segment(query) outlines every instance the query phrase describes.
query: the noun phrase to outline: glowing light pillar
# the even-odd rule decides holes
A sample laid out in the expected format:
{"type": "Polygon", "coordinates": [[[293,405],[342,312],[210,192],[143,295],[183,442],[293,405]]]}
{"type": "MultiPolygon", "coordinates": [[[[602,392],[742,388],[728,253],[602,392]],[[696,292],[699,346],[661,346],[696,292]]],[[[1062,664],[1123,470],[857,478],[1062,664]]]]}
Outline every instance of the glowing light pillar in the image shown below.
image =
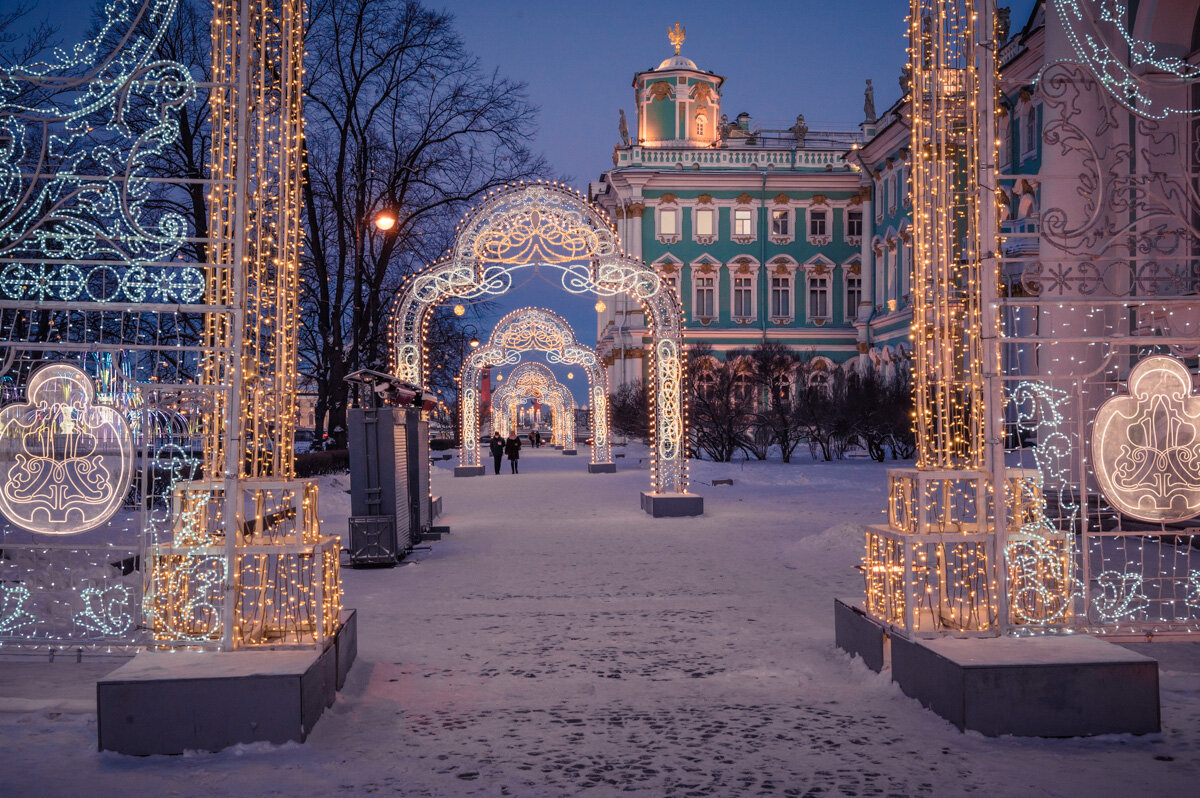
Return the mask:
{"type": "Polygon", "coordinates": [[[175,541],[155,551],[150,599],[156,638],[165,642],[206,643],[229,649],[250,646],[322,646],[336,629],[340,607],[337,537],[320,536],[315,482],[294,480],[293,453],[296,416],[298,277],[302,200],[304,0],[215,0],[212,30],[213,134],[211,153],[210,234],[215,242],[208,253],[206,303],[231,313],[208,313],[200,381],[223,388],[205,418],[205,474],[201,480],[175,484],[175,541]],[[221,578],[194,576],[201,568],[216,566],[221,578]]]}
{"type": "Polygon", "coordinates": [[[918,456],[916,468],[889,470],[889,524],[867,529],[867,608],[874,616],[914,636],[949,631],[990,633],[996,628],[998,603],[991,475],[988,470],[989,405],[984,376],[995,369],[995,319],[983,309],[995,290],[994,195],[981,187],[983,170],[994,168],[992,123],[983,110],[993,108],[994,62],[992,47],[992,0],[912,0],[910,19],[912,137],[913,273],[912,277],[915,420],[918,456]]]}

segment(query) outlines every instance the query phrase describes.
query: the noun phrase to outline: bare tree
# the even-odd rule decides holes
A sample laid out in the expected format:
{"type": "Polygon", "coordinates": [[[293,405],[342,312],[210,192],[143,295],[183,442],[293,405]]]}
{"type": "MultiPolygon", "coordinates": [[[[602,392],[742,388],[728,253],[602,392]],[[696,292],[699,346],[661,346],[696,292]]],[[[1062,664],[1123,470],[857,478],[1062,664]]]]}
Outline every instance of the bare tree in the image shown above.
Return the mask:
{"type": "Polygon", "coordinates": [[[629,382],[623,383],[611,402],[611,422],[614,430],[630,438],[644,439],[649,436],[650,423],[648,391],[640,378],[629,382]]]}
{"type": "Polygon", "coordinates": [[[753,422],[753,396],[748,396],[743,387],[752,370],[752,366],[746,358],[731,356],[725,361],[717,361],[707,343],[691,347],[689,354],[689,431],[693,450],[703,452],[716,462],[728,462],[739,449],[744,447],[747,435],[753,422]]]}
{"type": "Polygon", "coordinates": [[[532,136],[537,109],[528,101],[524,85],[481,70],[478,60],[467,52],[454,29],[452,16],[403,0],[319,0],[312,5],[306,47],[309,55],[306,112],[306,204],[308,244],[302,286],[307,330],[301,368],[317,387],[317,427],[327,424],[334,436],[344,428],[349,389],[342,378],[354,368],[387,366],[387,314],[403,277],[431,261],[449,245],[454,223],[468,204],[496,186],[542,175],[547,167],[525,144],[532,136]],[[385,211],[396,220],[390,229],[380,232],[372,222],[385,211]]]}
{"type": "Polygon", "coordinates": [[[778,445],[783,462],[789,462],[796,448],[803,439],[803,423],[794,401],[794,383],[799,357],[794,351],[778,341],[764,341],[748,353],[755,366],[755,375],[763,398],[755,418],[756,427],[768,437],[773,444],[778,445]]]}

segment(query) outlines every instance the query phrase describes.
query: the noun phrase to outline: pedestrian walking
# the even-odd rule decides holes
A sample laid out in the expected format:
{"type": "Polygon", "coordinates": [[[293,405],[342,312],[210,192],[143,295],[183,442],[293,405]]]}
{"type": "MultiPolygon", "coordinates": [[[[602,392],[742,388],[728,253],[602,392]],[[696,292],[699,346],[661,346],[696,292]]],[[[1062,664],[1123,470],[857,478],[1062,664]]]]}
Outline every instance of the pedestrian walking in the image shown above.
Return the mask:
{"type": "Polygon", "coordinates": [[[535,448],[540,448],[542,441],[541,435],[539,430],[534,430],[534,442],[535,448]]]}
{"type": "Polygon", "coordinates": [[[507,455],[510,462],[511,473],[515,474],[519,473],[518,467],[521,442],[515,431],[513,431],[505,442],[504,450],[507,455]]]}
{"type": "Polygon", "coordinates": [[[490,451],[494,461],[494,472],[497,476],[500,470],[502,458],[505,452],[505,442],[498,431],[495,431],[489,443],[490,451]]]}

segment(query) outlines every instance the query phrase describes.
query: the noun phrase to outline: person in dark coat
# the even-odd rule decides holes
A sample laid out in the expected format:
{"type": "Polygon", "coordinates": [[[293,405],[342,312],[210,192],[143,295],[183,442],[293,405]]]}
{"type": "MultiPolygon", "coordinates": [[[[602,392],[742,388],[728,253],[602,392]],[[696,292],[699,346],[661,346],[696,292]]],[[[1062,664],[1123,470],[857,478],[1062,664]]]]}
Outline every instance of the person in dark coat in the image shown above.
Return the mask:
{"type": "Polygon", "coordinates": [[[505,452],[505,442],[498,431],[495,431],[489,443],[490,451],[494,461],[494,473],[498,475],[500,468],[502,458],[505,452]]]}
{"type": "Polygon", "coordinates": [[[518,467],[519,461],[519,454],[521,446],[521,441],[513,430],[505,443],[504,449],[510,462],[511,472],[515,474],[519,473],[518,467]]]}
{"type": "Polygon", "coordinates": [[[534,434],[534,442],[535,448],[540,448],[542,443],[541,435],[539,430],[535,430],[533,434],[534,434]]]}

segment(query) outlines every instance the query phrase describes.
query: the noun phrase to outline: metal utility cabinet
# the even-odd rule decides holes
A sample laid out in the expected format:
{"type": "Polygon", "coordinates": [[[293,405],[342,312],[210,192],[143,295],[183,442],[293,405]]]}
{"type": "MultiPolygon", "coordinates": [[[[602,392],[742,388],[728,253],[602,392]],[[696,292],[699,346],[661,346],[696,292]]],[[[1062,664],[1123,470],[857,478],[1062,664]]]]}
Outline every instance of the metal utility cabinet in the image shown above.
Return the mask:
{"type": "Polygon", "coordinates": [[[432,503],[429,496],[429,422],[422,420],[419,409],[393,406],[349,410],[348,421],[351,487],[351,511],[348,546],[351,565],[392,565],[415,545],[432,524],[432,503]]]}

